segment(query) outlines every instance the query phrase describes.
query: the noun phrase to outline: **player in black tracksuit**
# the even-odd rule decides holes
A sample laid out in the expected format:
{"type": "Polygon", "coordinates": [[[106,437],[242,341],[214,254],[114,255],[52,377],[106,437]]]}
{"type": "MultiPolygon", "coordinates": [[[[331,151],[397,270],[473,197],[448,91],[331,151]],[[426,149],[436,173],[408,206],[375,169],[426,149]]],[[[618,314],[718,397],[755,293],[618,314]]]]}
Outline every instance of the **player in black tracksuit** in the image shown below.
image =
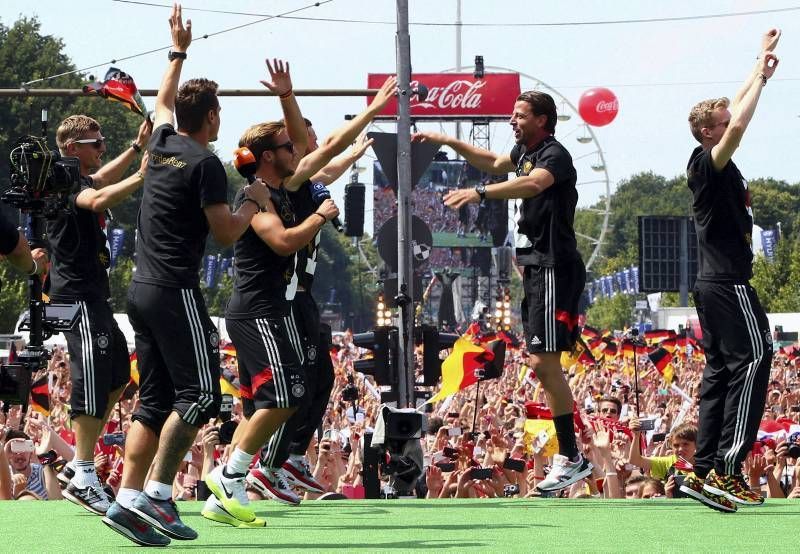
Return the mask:
{"type": "Polygon", "coordinates": [[[736,510],[736,504],[757,505],[763,502],[761,495],[752,491],[742,476],[741,465],[754,443],[764,408],[773,352],[772,340],[767,317],[749,280],[752,276],[752,239],[753,217],[747,183],[731,158],[753,114],[762,90],[774,72],[777,59],[772,52],[780,33],[772,30],[764,39],[765,47],[752,73],[730,107],[727,97],[702,101],[693,108],[689,118],[692,132],[701,145],[693,151],[687,166],[688,186],[693,195],[693,209],[698,241],[698,275],[693,294],[703,335],[702,341],[707,361],[700,390],[699,427],[694,472],[687,477],[680,490],[714,509],[731,512],[736,510]]]}
{"type": "Polygon", "coordinates": [[[559,443],[559,455],[554,456],[552,468],[546,479],[538,483],[537,488],[549,492],[562,489],[591,474],[592,466],[580,453],[576,443],[573,415],[574,399],[564,376],[559,353],[573,349],[579,332],[577,324],[579,300],[585,284],[585,268],[577,249],[573,223],[577,200],[576,173],[570,154],[554,137],[557,115],[555,104],[551,96],[537,91],[528,91],[518,96],[510,120],[517,142],[509,155],[499,155],[438,133],[416,133],[411,140],[435,142],[450,146],[481,171],[496,174],[516,173],[517,178],[503,183],[476,186],[474,190],[462,189],[450,191],[444,198],[446,205],[456,210],[468,203],[478,203],[486,199],[517,199],[518,230],[517,237],[517,262],[524,266],[522,316],[530,362],[547,394],[559,443]]]}

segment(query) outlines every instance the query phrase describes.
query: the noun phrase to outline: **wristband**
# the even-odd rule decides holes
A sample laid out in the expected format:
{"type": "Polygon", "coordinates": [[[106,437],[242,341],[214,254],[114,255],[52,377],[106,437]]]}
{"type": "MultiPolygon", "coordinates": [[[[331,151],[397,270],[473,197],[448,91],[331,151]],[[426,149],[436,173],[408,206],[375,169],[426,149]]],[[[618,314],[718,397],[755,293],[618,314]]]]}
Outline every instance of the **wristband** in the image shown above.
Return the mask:
{"type": "Polygon", "coordinates": [[[33,269],[27,273],[30,276],[36,275],[38,272],[38,265],[35,259],[33,258],[32,257],[33,265],[33,269]]]}
{"type": "Polygon", "coordinates": [[[141,170],[137,170],[135,174],[137,177],[143,181],[144,181],[144,175],[141,170]]]}
{"type": "Polygon", "coordinates": [[[142,151],[142,147],[138,145],[139,144],[135,141],[132,141],[130,145],[131,148],[138,154],[140,154],[142,151]]]}
{"type": "Polygon", "coordinates": [[[323,219],[323,224],[328,222],[327,218],[318,212],[313,212],[312,216],[313,215],[316,215],[323,219]]]}
{"type": "Polygon", "coordinates": [[[171,61],[178,59],[184,60],[187,59],[187,53],[185,52],[178,52],[171,50],[168,53],[168,60],[171,61]]]}
{"type": "Polygon", "coordinates": [[[284,99],[288,98],[293,94],[293,90],[291,88],[290,90],[284,93],[279,95],[279,97],[280,99],[284,99]]]}
{"type": "Polygon", "coordinates": [[[619,475],[615,472],[609,472],[605,473],[605,475],[606,477],[613,476],[617,477],[619,475]]]}
{"type": "Polygon", "coordinates": [[[246,198],[243,200],[243,204],[245,202],[252,202],[257,207],[257,211],[260,212],[264,211],[264,210],[254,199],[250,198],[246,198]]]}
{"type": "Polygon", "coordinates": [[[766,86],[767,82],[768,79],[764,73],[760,73],[759,76],[761,80],[762,84],[762,88],[764,86],[766,86]]]}

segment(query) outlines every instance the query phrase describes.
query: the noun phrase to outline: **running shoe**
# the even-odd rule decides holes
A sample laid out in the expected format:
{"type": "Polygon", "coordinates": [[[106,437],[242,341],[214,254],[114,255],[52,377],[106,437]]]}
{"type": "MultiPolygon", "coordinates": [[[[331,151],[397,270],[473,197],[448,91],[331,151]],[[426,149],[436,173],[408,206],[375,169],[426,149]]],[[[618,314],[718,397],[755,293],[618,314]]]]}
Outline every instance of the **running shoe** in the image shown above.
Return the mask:
{"type": "Polygon", "coordinates": [[[579,460],[575,462],[571,462],[566,456],[556,454],[550,471],[544,480],[539,483],[536,488],[542,492],[551,492],[560,490],[569,486],[591,475],[593,466],[586,458],[581,455],[579,460]]]}
{"type": "Polygon", "coordinates": [[[211,492],[214,494],[224,507],[226,511],[241,521],[246,522],[251,522],[256,519],[255,514],[249,505],[249,500],[247,496],[245,488],[244,475],[229,477],[224,474],[224,464],[217,467],[205,477],[205,482],[211,492]]]}
{"type": "Polygon", "coordinates": [[[201,512],[203,517],[212,521],[227,524],[239,528],[258,528],[265,527],[266,523],[264,519],[256,517],[252,522],[245,522],[238,519],[229,513],[215,496],[211,495],[207,500],[201,512]]]}
{"type": "Polygon", "coordinates": [[[764,503],[764,497],[758,492],[752,491],[749,487],[741,474],[733,475],[721,475],[712,470],[705,480],[704,489],[713,494],[725,496],[730,501],[747,506],[758,506],[764,503]]]}
{"type": "Polygon", "coordinates": [[[175,503],[171,498],[164,500],[154,499],[142,491],[133,502],[130,510],[142,519],[169,537],[178,540],[193,540],[197,538],[197,532],[183,523],[180,518],[175,503]]]}
{"type": "Polygon", "coordinates": [[[109,508],[106,514],[102,519],[103,523],[115,531],[137,544],[144,546],[167,546],[171,542],[169,538],[155,531],[152,526],[130,510],[123,507],[119,504],[115,502],[109,508]]]}
{"type": "Polygon", "coordinates": [[[313,493],[322,493],[326,492],[324,486],[315,479],[308,463],[307,459],[304,457],[297,459],[289,459],[284,463],[282,467],[284,475],[291,484],[313,493]]]}
{"type": "Polygon", "coordinates": [[[106,492],[99,482],[87,486],[82,488],[71,482],[69,482],[62,494],[66,499],[96,515],[105,515],[110,507],[111,502],[106,492]]]}
{"type": "Polygon", "coordinates": [[[726,513],[730,513],[738,511],[736,505],[723,495],[713,493],[706,490],[704,480],[696,476],[693,471],[685,476],[683,483],[679,489],[688,496],[715,510],[726,513]]]}
{"type": "Polygon", "coordinates": [[[249,472],[246,477],[247,483],[264,496],[271,498],[282,503],[295,506],[300,504],[300,498],[289,486],[281,474],[283,472],[267,469],[262,467],[258,468],[254,467],[249,472]]]}

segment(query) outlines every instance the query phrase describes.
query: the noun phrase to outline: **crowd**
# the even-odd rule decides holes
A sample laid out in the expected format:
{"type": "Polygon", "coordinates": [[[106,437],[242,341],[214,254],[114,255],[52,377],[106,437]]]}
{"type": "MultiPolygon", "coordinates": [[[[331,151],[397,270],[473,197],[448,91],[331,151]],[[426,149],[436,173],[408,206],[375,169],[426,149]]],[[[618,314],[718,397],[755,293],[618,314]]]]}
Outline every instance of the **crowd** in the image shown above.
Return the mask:
{"type": "MultiPolygon", "coordinates": [[[[593,476],[559,493],[571,497],[638,498],[679,497],[683,475],[691,470],[697,438],[697,401],[704,361],[701,357],[674,355],[674,381],[668,385],[647,356],[638,356],[638,395],[630,359],[610,356],[595,364],[579,364],[566,357],[564,363],[576,401],[576,430],[582,450],[595,467],[593,476]]],[[[417,495],[429,498],[465,497],[538,496],[535,486],[549,470],[550,456],[557,452],[541,385],[528,367],[524,352],[509,345],[502,377],[484,381],[431,406],[422,443],[425,467],[417,484],[417,495]]],[[[61,465],[72,457],[74,434],[70,428],[68,401],[70,393],[69,355],[57,347],[48,365],[49,402],[34,403],[27,411],[20,431],[21,407],[8,406],[0,417],[0,499],[61,499],[57,476],[61,465]]],[[[353,345],[351,333],[336,335],[331,353],[337,377],[323,424],[307,452],[315,478],[330,492],[350,498],[363,498],[363,436],[374,428],[379,411],[379,391],[371,377],[354,372],[353,362],[365,354],[353,345]]],[[[750,487],[770,498],[800,498],[800,433],[800,373],[792,352],[780,351],[774,358],[762,431],[744,465],[750,487]]],[[[172,486],[176,500],[204,499],[208,493],[202,478],[230,454],[222,416],[202,427],[172,486]]],[[[95,450],[95,468],[108,491],[119,488],[127,430],[139,398],[133,381],[114,408],[95,450]]],[[[220,349],[224,392],[232,395],[231,421],[242,417],[242,405],[237,397],[238,376],[235,352],[226,344],[220,349]]],[[[255,490],[247,491],[253,500],[262,498],[255,490]]],[[[321,496],[305,492],[306,500],[321,496]]]]}

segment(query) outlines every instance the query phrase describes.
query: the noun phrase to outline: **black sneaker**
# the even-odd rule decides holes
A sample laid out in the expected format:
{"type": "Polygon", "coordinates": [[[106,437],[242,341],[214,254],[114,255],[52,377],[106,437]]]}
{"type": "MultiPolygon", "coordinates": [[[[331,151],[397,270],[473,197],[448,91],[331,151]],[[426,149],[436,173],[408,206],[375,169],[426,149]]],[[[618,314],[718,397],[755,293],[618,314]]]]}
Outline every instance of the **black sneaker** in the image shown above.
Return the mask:
{"type": "Polygon", "coordinates": [[[106,515],[111,503],[106,493],[99,483],[92,484],[82,488],[70,482],[61,494],[68,500],[81,507],[97,515],[106,515]]]}
{"type": "Polygon", "coordinates": [[[172,499],[162,500],[155,499],[142,492],[136,498],[131,507],[131,511],[160,531],[170,537],[179,540],[195,540],[198,536],[197,532],[184,524],[181,520],[178,513],[177,507],[172,499]]]}
{"type": "Polygon", "coordinates": [[[148,523],[144,521],[130,510],[127,509],[115,502],[111,505],[102,521],[106,525],[135,543],[144,546],[167,546],[171,542],[169,538],[155,531],[148,523]]]}

